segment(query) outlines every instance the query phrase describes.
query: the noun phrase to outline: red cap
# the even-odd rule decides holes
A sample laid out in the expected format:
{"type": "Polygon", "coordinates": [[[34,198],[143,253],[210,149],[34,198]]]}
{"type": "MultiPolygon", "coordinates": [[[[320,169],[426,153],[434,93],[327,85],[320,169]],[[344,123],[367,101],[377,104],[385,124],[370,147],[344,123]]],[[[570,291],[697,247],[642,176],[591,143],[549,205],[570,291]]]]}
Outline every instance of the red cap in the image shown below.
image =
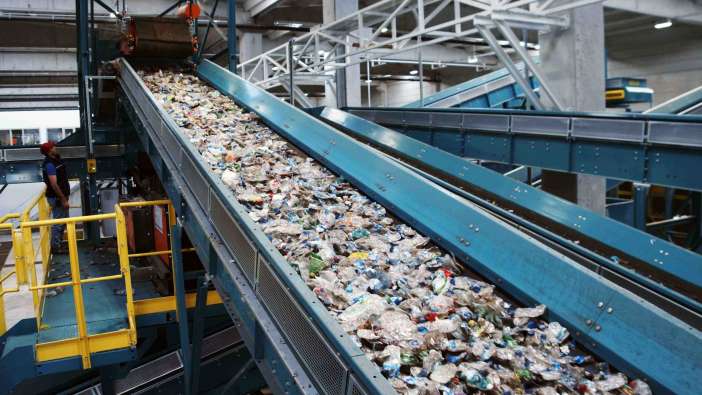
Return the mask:
{"type": "Polygon", "coordinates": [[[41,144],[40,149],[41,153],[46,156],[56,145],[55,142],[51,141],[48,141],[48,142],[41,144]]]}

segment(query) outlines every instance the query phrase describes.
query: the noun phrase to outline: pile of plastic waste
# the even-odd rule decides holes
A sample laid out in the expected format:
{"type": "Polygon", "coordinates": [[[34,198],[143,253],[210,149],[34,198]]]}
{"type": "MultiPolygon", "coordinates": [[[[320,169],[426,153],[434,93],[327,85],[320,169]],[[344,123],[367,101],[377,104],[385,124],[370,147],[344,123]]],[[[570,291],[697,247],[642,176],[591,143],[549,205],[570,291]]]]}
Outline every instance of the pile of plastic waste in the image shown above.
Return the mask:
{"type": "Polygon", "coordinates": [[[610,372],[608,365],[577,349],[567,330],[558,323],[544,321],[545,306],[518,307],[497,295],[494,286],[463,274],[460,265],[448,254],[412,228],[399,221],[345,180],[332,173],[271,130],[253,114],[245,112],[230,99],[191,75],[164,70],[140,72],[147,86],[205,160],[247,209],[249,214],[356,343],[380,369],[399,393],[416,394],[457,394],[478,392],[555,394],[567,392],[648,394],[648,386],[641,380],[629,381],[622,373],[610,372]]]}

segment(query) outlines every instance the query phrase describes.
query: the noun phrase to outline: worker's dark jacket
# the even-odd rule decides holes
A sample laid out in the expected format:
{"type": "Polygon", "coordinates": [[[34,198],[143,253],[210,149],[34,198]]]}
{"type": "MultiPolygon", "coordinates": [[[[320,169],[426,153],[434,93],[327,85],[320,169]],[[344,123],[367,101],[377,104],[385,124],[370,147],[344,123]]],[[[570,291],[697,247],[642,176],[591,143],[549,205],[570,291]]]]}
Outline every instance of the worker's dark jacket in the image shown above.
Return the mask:
{"type": "Polygon", "coordinates": [[[66,198],[70,195],[70,188],[65,164],[61,159],[57,159],[46,157],[42,165],[42,174],[43,180],[46,185],[46,198],[56,198],[57,196],[49,181],[49,176],[47,172],[47,165],[52,164],[56,170],[56,174],[57,184],[66,198]]]}

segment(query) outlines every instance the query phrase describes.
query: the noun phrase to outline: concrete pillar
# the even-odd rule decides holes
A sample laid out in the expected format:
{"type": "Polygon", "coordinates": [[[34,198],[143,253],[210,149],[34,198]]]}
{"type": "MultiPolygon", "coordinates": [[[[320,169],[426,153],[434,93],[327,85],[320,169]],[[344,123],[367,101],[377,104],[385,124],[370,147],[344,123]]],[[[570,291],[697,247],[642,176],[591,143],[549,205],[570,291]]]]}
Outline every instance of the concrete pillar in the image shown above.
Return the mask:
{"type": "MultiPolygon", "coordinates": [[[[565,110],[582,111],[603,111],[605,107],[605,66],[603,5],[599,3],[570,10],[571,26],[566,30],[555,29],[551,32],[539,35],[541,67],[553,91],[557,93],[565,110]]],[[[606,179],[598,176],[569,174],[550,171],[543,171],[542,189],[601,214],[605,214],[606,192],[606,179]]],[[[552,105],[543,94],[542,99],[547,106],[552,105]]]]}
{"type": "MultiPolygon", "coordinates": [[[[330,85],[325,83],[325,104],[338,107],[345,106],[361,106],[361,92],[360,65],[354,65],[348,67],[343,70],[337,70],[335,75],[336,87],[335,93],[330,85]]],[[[327,24],[355,12],[359,10],[358,0],[323,0],[323,24],[327,24]]]]}

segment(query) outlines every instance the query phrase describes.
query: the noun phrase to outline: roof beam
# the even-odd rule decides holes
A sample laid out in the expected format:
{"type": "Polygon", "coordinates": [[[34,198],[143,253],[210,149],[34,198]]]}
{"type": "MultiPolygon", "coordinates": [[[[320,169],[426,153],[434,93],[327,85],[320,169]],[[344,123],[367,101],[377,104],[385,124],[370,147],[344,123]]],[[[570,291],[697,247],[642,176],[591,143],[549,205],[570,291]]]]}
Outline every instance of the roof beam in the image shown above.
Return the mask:
{"type": "Polygon", "coordinates": [[[263,12],[274,6],[282,0],[246,0],[244,3],[244,9],[250,13],[251,17],[254,17],[263,12]]]}

